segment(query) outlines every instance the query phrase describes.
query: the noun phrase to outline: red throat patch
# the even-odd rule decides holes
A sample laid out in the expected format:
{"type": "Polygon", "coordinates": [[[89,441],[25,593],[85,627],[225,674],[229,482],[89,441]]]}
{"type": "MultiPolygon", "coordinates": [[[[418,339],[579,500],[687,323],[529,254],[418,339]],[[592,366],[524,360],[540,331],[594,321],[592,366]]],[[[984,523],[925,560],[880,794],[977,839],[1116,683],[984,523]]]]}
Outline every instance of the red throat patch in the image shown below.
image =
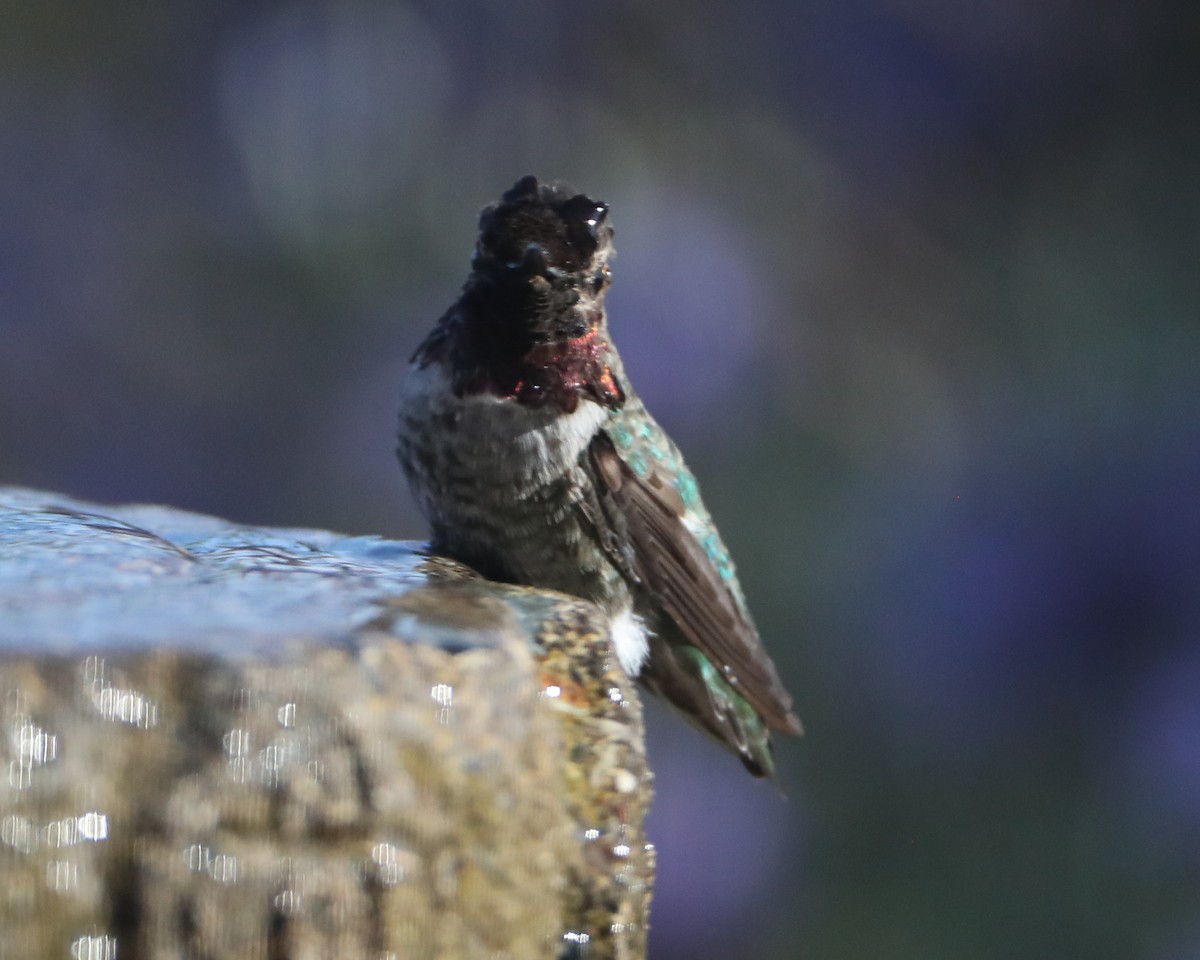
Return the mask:
{"type": "Polygon", "coordinates": [[[540,404],[552,398],[558,400],[569,413],[576,408],[580,397],[587,397],[607,407],[618,408],[624,404],[626,394],[606,361],[607,343],[594,328],[581,337],[562,343],[539,345],[530,350],[519,363],[521,376],[499,395],[525,403],[540,404]]]}
{"type": "Polygon", "coordinates": [[[534,407],[556,401],[567,412],[575,411],[581,398],[588,398],[610,409],[618,409],[624,405],[626,398],[622,385],[607,362],[608,343],[595,328],[582,336],[569,341],[536,345],[519,357],[508,357],[480,349],[466,324],[444,323],[418,349],[413,359],[422,367],[434,361],[446,364],[453,379],[454,390],[458,395],[488,393],[534,407]]]}

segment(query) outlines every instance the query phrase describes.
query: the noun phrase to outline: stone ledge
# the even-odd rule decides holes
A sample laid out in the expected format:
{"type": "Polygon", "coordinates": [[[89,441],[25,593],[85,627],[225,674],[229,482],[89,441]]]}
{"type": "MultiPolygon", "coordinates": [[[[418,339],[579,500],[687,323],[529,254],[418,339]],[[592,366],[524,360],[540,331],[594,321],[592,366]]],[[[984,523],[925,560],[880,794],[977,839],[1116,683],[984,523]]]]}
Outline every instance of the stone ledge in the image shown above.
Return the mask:
{"type": "Polygon", "coordinates": [[[414,545],[316,531],[254,528],[161,507],[102,507],[35,491],[0,488],[0,873],[0,957],[173,958],[642,957],[654,865],[642,824],[651,795],[637,692],[611,656],[605,619],[594,607],[563,595],[489,583],[450,561],[426,558],[414,545]]]}

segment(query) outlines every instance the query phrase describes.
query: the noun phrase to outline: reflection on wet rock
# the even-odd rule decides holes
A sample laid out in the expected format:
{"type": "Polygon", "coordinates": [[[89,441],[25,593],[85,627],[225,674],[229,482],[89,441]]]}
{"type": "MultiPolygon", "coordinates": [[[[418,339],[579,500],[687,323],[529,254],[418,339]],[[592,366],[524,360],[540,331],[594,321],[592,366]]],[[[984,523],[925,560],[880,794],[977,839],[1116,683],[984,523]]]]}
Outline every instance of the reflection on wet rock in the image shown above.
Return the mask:
{"type": "Polygon", "coordinates": [[[117,942],[115,938],[102,935],[85,935],[71,942],[70,955],[73,960],[117,960],[117,942]]]}
{"type": "Polygon", "coordinates": [[[654,856],[641,831],[652,783],[644,760],[640,701],[611,654],[604,618],[586,603],[557,595],[488,583],[459,565],[377,538],[347,538],[323,531],[255,529],[159,507],[104,508],[28,491],[0,491],[0,857],[0,931],[22,959],[214,956],[343,957],[642,957],[654,856]]]}

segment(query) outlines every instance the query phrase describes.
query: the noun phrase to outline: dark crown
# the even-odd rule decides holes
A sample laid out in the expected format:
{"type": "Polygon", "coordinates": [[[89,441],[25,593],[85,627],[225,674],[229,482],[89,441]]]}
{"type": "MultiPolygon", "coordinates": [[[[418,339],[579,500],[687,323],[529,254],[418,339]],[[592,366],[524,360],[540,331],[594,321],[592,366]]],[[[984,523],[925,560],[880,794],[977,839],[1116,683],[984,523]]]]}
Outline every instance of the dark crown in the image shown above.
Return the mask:
{"type": "Polygon", "coordinates": [[[475,257],[476,268],[488,263],[515,268],[525,267],[530,273],[544,273],[549,269],[572,271],[585,269],[601,245],[611,236],[612,230],[606,223],[608,206],[557,182],[540,183],[534,175],[522,178],[495,203],[485,208],[481,215],[479,241],[475,257]]]}

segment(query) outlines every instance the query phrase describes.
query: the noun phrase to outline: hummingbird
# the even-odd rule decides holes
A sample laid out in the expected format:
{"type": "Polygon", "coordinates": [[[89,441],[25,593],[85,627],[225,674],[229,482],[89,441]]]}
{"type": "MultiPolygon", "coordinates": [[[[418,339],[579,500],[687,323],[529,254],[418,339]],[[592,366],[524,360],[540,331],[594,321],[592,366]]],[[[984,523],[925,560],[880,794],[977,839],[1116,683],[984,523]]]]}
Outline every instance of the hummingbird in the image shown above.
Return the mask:
{"type": "Polygon", "coordinates": [[[608,206],[562,184],[526,176],[482,212],[470,273],[460,294],[416,350],[401,389],[398,457],[417,501],[431,528],[430,549],[467,564],[489,579],[556,590],[592,601],[608,613],[615,656],[625,671],[738,756],[755,777],[775,775],[770,732],[802,733],[792,703],[753,623],[734,566],[680,452],[635,394],[610,337],[604,299],[612,278],[613,235],[608,206]]]}

